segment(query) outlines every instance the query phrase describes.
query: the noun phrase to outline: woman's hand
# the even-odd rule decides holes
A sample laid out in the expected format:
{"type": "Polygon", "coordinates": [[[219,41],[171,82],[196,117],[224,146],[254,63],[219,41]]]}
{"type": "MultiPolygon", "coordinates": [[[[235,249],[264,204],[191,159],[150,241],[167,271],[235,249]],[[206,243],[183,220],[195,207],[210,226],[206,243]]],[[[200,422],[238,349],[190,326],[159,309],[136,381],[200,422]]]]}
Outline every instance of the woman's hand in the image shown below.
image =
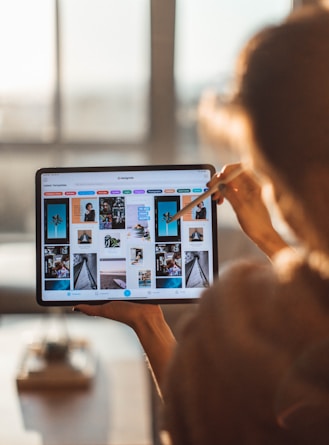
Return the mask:
{"type": "Polygon", "coordinates": [[[136,331],[144,322],[145,319],[150,320],[150,319],[163,318],[162,311],[160,306],[151,304],[143,304],[126,301],[112,301],[104,304],[96,305],[80,304],[74,307],[73,310],[85,313],[86,315],[106,318],[123,323],[127,325],[136,331]]]}
{"type": "MultiPolygon", "coordinates": [[[[287,244],[274,229],[272,224],[270,215],[266,206],[262,198],[262,189],[253,174],[244,170],[238,176],[224,186],[212,196],[220,205],[226,199],[230,202],[236,214],[241,227],[248,237],[254,241],[270,259],[281,249],[287,247],[287,244]]],[[[224,167],[221,172],[214,175],[207,187],[213,186],[216,182],[225,182],[225,178],[235,169],[240,168],[240,164],[232,164],[224,167]]]]}
{"type": "Polygon", "coordinates": [[[97,316],[106,318],[123,323],[131,327],[136,333],[148,358],[153,374],[155,382],[158,387],[160,394],[166,367],[171,358],[176,342],[171,330],[165,320],[160,306],[158,305],[139,303],[124,301],[114,301],[99,305],[80,304],[74,307],[72,311],[78,311],[90,316],[97,316]]]}

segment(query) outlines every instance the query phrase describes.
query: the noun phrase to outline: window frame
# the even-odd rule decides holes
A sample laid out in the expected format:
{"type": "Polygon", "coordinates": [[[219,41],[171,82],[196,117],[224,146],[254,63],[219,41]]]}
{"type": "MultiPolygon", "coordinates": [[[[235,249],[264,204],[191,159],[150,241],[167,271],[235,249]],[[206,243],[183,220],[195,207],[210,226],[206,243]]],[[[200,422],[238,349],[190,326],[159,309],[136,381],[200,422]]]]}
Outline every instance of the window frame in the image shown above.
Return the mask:
{"type": "MultiPolygon", "coordinates": [[[[176,103],[174,71],[175,8],[176,0],[168,0],[161,2],[154,0],[150,0],[150,19],[151,23],[150,50],[150,65],[149,110],[149,132],[144,141],[132,142],[117,142],[113,141],[101,142],[93,140],[83,141],[72,141],[68,142],[62,140],[62,123],[61,118],[62,114],[61,91],[62,87],[61,70],[61,45],[60,0],[55,0],[55,71],[55,93],[53,105],[53,114],[55,130],[55,135],[53,140],[49,142],[35,141],[22,142],[0,141],[0,152],[9,150],[17,152],[29,150],[33,152],[43,152],[55,150],[59,154],[68,150],[78,150],[82,151],[93,149],[103,151],[119,150],[123,153],[130,150],[141,151],[146,157],[148,164],[166,164],[175,162],[176,154],[178,127],[178,123],[175,115],[176,103]]],[[[292,9],[303,4],[317,4],[318,0],[292,0],[292,9]]]]}

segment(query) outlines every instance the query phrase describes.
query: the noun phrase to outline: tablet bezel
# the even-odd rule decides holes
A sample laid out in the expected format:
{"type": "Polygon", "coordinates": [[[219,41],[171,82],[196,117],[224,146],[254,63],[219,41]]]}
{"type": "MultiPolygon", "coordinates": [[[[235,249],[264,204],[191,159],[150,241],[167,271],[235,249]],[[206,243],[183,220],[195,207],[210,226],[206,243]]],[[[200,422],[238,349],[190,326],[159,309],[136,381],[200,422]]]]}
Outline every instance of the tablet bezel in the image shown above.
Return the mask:
{"type": "MultiPolygon", "coordinates": [[[[43,174],[69,173],[90,172],[120,172],[150,171],[161,172],[169,170],[197,170],[204,169],[209,170],[211,178],[215,171],[214,165],[208,164],[176,164],[174,165],[158,165],[136,166],[115,166],[83,167],[66,167],[42,168],[37,171],[35,176],[36,198],[36,299],[38,304],[45,307],[66,306],[76,305],[81,303],[88,304],[102,304],[111,301],[125,301],[155,304],[171,304],[194,303],[198,301],[199,297],[183,298],[150,298],[144,299],[131,297],[119,299],[117,298],[110,299],[90,300],[85,299],[79,300],[74,299],[68,300],[43,300],[42,293],[44,277],[42,275],[42,251],[43,247],[41,230],[42,226],[41,218],[45,216],[41,214],[41,202],[43,198],[41,191],[41,179],[43,174]]],[[[211,222],[212,234],[212,248],[213,252],[212,273],[214,279],[217,276],[218,270],[217,217],[216,202],[211,201],[211,210],[212,218],[211,222]]],[[[200,289],[200,296],[202,293],[202,289],[200,289]]],[[[211,270],[211,263],[208,268],[211,270]]]]}

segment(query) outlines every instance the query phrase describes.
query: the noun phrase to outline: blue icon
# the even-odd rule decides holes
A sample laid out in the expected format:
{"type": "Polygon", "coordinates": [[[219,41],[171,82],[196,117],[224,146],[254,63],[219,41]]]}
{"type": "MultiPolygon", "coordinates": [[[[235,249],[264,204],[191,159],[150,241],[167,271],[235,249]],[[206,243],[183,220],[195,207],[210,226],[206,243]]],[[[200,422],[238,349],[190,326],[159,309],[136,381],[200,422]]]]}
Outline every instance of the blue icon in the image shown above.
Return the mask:
{"type": "Polygon", "coordinates": [[[78,191],[78,195],[95,195],[95,191],[87,190],[85,191],[78,191]]]}
{"type": "Polygon", "coordinates": [[[131,295],[131,291],[129,290],[125,290],[124,292],[124,296],[127,297],[129,297],[131,295]]]}

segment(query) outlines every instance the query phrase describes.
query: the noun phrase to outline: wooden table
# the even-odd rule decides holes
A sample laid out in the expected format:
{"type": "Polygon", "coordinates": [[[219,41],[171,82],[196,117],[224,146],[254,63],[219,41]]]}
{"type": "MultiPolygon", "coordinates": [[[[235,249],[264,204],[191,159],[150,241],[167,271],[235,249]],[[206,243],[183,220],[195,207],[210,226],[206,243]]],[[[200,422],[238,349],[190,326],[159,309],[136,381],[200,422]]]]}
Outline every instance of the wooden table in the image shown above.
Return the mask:
{"type": "Polygon", "coordinates": [[[82,389],[67,389],[18,391],[16,383],[17,372],[28,343],[43,336],[49,325],[47,315],[5,315],[0,317],[0,376],[1,380],[0,405],[0,445],[148,445],[152,444],[150,381],[142,350],[134,333],[127,327],[119,323],[97,318],[90,318],[80,314],[65,315],[66,325],[70,338],[86,338],[97,360],[95,376],[90,387],[82,389]]]}

